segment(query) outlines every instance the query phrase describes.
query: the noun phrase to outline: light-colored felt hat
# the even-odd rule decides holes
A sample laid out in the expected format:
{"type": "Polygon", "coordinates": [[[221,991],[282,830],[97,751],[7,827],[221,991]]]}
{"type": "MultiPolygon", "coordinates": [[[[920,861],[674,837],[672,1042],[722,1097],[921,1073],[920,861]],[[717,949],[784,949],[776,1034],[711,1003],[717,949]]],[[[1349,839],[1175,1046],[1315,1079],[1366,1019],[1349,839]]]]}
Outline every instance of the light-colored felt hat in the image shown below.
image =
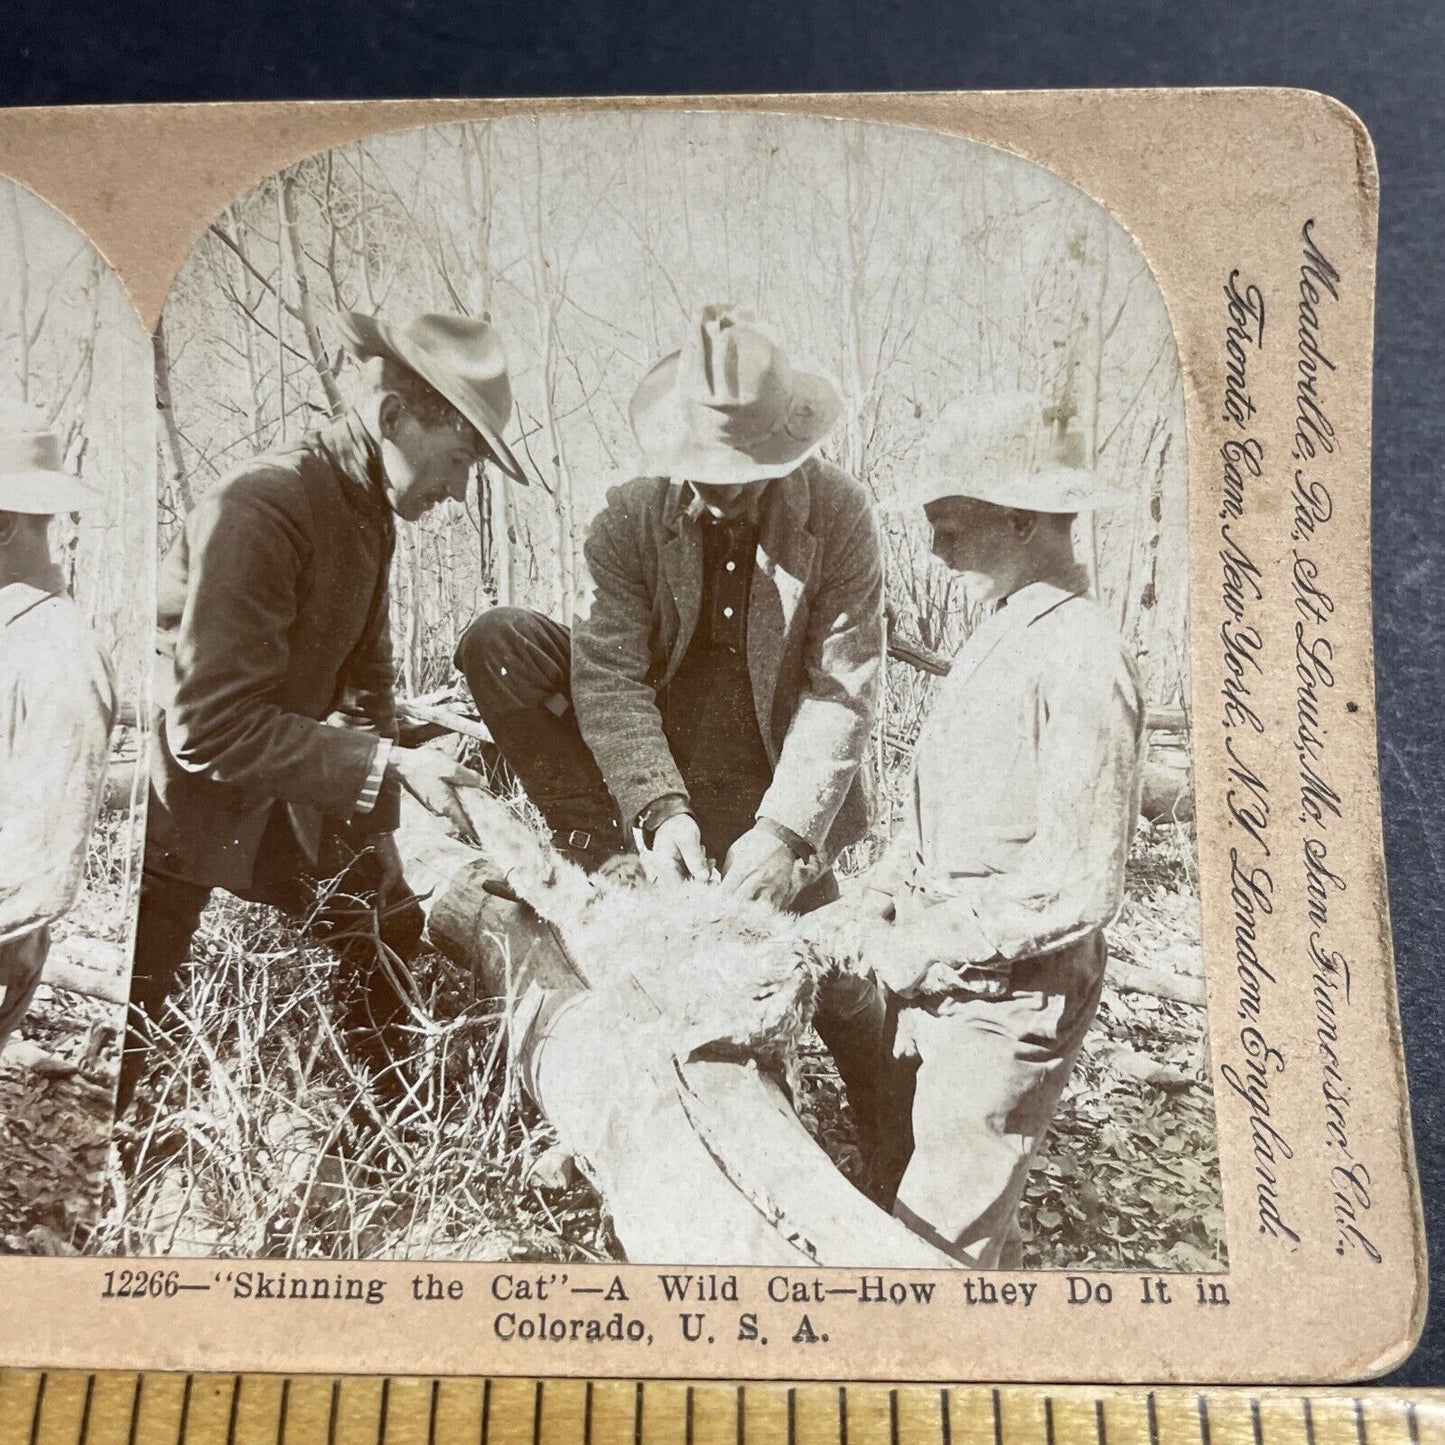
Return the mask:
{"type": "Polygon", "coordinates": [[[1115,506],[1130,500],[1126,493],[1101,483],[1094,472],[1082,464],[1080,436],[1063,428],[1038,396],[1025,393],[997,393],[957,399],[946,406],[925,435],[915,473],[889,508],[910,511],[947,497],[971,498],[1002,507],[1046,513],[1070,514],[1115,506]]]}
{"type": "Polygon", "coordinates": [[[37,408],[18,402],[0,403],[0,511],[40,515],[56,515],[83,511],[99,501],[99,493],[64,468],[60,438],[37,408]]]}
{"type": "Polygon", "coordinates": [[[513,479],[525,485],[528,479],[502,436],[511,418],[513,402],[505,355],[497,329],[483,320],[439,313],[421,314],[402,329],[362,312],[348,312],[338,317],[344,346],[360,362],[375,356],[387,357],[415,372],[458,410],[482,436],[497,462],[513,479]]]}
{"type": "Polygon", "coordinates": [[[766,481],[789,474],[819,447],[839,415],[842,401],[835,386],[824,376],[793,370],[769,330],[732,305],[703,306],[681,349],[658,362],[640,383],[630,405],[630,419],[650,474],[707,484],[734,485],[766,481]]]}

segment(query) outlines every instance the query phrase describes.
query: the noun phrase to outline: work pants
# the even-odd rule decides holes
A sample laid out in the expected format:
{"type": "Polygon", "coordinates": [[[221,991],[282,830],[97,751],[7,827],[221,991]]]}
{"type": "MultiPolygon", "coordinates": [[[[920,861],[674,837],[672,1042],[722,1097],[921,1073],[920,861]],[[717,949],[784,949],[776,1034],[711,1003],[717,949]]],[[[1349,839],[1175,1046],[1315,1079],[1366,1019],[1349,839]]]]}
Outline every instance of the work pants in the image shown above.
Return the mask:
{"type": "Polygon", "coordinates": [[[1098,1005],[1105,964],[1105,937],[1097,932],[1076,944],[1013,965],[1011,993],[1003,999],[949,998],[927,1007],[898,1001],[893,1052],[905,1055],[895,1063],[893,1131],[911,1134],[904,1147],[906,1163],[892,1211],[918,1233],[972,1268],[1017,1268],[1020,1245],[1018,1211],[1030,1167],[1052,1119],[1098,1005]]]}
{"type": "MultiPolygon", "coordinates": [[[[290,827],[284,806],[277,804],[263,836],[250,886],[226,890],[244,901],[269,905],[293,921],[305,922],[311,936],[330,945],[337,955],[342,1036],[354,1058],[372,1071],[385,1095],[401,1092],[394,1066],[410,1052],[402,1027],[407,1019],[407,1008],[381,964],[373,930],[404,962],[416,953],[425,921],[415,900],[397,900],[377,909],[381,874],[368,836],[337,828],[323,838],[320,858],[314,864],[305,857],[290,827]]],[[[160,1021],[177,984],[213,886],[186,879],[182,865],[159,849],[149,848],[144,862],[130,998],[131,1010],[120,1074],[117,1117],[125,1111],[151,1056],[150,1025],[160,1021]]]]}
{"type": "Polygon", "coordinates": [[[43,969],[49,951],[50,935],[48,924],[0,945],[0,985],[5,989],[0,1004],[0,1053],[25,1016],[41,981],[43,969]]]}

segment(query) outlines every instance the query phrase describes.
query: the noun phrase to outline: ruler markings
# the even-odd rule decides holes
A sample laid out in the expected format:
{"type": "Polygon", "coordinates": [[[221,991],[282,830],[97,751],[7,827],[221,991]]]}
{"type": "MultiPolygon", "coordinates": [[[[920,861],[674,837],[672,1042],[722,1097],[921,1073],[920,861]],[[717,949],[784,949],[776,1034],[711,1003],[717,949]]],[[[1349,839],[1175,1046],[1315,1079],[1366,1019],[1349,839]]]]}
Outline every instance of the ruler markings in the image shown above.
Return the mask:
{"type": "Polygon", "coordinates": [[[48,1382],[48,1372],[41,1372],[38,1383],[30,1436],[30,1445],[38,1445],[40,1425],[48,1382]]]}
{"type": "Polygon", "coordinates": [[[715,1445],[730,1438],[740,1445],[1119,1445],[1445,1445],[1445,1394],[1326,1390],[1308,1394],[1244,1389],[975,1387],[754,1382],[737,1386],[675,1382],[503,1379],[269,1377],[255,1374],[166,1376],[150,1372],[0,1371],[0,1436],[35,1445],[240,1445],[355,1445],[363,1439],[378,1445],[456,1445],[465,1437],[489,1445],[715,1445]],[[735,1402],[735,1421],[728,1423],[729,1393],[735,1402]]]}
{"type": "Polygon", "coordinates": [[[189,1426],[189,1421],[191,1400],[194,1384],[194,1376],[188,1373],[185,1378],[183,1389],[181,1410],[178,1422],[177,1437],[177,1445],[184,1445],[189,1426]]]}
{"type": "Polygon", "coordinates": [[[229,1403],[228,1418],[226,1433],[226,1445],[236,1445],[237,1423],[243,1385],[243,1376],[237,1375],[233,1377],[231,1398],[229,1403]]]}
{"type": "Polygon", "coordinates": [[[89,1373],[86,1378],[81,1419],[77,1437],[80,1445],[87,1445],[89,1433],[96,1378],[95,1373],[89,1373]]]}
{"type": "Polygon", "coordinates": [[[137,1445],[139,1420],[142,1401],[142,1393],[145,1376],[138,1373],[135,1378],[127,1434],[127,1445],[137,1445]]]}

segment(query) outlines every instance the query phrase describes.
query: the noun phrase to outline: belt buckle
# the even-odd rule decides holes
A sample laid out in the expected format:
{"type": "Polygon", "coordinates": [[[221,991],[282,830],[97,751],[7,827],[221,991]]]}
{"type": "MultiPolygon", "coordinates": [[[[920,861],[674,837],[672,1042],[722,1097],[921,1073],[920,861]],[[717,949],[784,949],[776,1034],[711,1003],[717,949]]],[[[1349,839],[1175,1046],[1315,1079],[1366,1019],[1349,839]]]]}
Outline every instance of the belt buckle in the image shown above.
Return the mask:
{"type": "Polygon", "coordinates": [[[586,852],[591,851],[593,844],[593,837],[590,832],[575,829],[568,832],[564,846],[586,852]]]}

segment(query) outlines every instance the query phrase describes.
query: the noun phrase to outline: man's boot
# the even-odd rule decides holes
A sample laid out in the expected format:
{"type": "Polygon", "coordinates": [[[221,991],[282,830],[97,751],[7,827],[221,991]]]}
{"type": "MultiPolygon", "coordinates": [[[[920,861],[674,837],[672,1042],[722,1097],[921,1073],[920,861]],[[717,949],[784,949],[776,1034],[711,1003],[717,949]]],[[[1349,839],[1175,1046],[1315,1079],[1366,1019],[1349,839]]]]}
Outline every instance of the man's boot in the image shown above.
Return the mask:
{"type": "Polygon", "coordinates": [[[875,1162],[888,1122],[884,1117],[888,1088],[885,1037],[886,1008],[882,992],[872,980],[842,971],[825,980],[813,1026],[834,1058],[854,1122],[856,1141],[865,1171],[859,1187],[872,1194],[866,1186],[875,1171],[875,1162]]]}

